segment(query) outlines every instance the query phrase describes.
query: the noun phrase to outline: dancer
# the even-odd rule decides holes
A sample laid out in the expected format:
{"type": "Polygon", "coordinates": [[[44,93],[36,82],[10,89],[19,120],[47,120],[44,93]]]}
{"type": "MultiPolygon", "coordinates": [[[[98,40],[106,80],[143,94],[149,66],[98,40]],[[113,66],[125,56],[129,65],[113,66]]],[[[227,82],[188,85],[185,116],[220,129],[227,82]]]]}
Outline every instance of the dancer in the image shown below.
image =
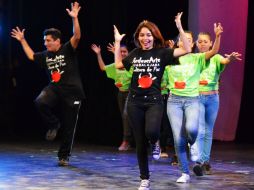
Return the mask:
{"type": "MultiPolygon", "coordinates": [[[[199,92],[198,90],[200,73],[205,64],[205,60],[208,59],[218,52],[220,43],[220,38],[223,31],[221,24],[217,24],[214,24],[214,30],[216,38],[213,48],[209,51],[204,53],[194,54],[196,53],[190,53],[183,56],[179,57],[179,61],[180,65],[173,66],[169,66],[168,72],[170,94],[168,100],[167,108],[167,112],[172,129],[173,132],[175,149],[178,159],[180,169],[182,173],[181,177],[177,179],[176,183],[187,183],[190,179],[189,169],[187,156],[187,152],[186,148],[188,144],[193,145],[196,139],[198,131],[199,105],[199,92]]],[[[186,30],[186,34],[192,46],[194,45],[192,32],[186,30]]],[[[201,168],[195,167],[194,171],[196,175],[200,175],[201,168]]],[[[183,47],[183,43],[181,39],[179,39],[178,44],[179,47],[183,47]]]]}
{"type": "MultiPolygon", "coordinates": [[[[173,151],[172,152],[171,161],[171,165],[177,165],[178,163],[177,157],[175,153],[174,147],[174,143],[172,131],[169,120],[167,114],[167,101],[169,93],[168,84],[169,83],[168,78],[167,70],[169,69],[169,66],[166,66],[162,77],[161,84],[161,92],[163,97],[164,105],[164,110],[162,118],[160,136],[160,141],[161,153],[160,157],[163,158],[167,158],[169,157],[168,152],[168,148],[173,151]]],[[[165,42],[165,46],[171,48],[171,49],[175,48],[175,44],[173,40],[166,40],[165,42]]]]}
{"type": "Polygon", "coordinates": [[[174,58],[188,53],[191,49],[187,38],[186,37],[181,24],[181,17],[182,13],[178,13],[175,19],[176,25],[180,33],[180,36],[184,43],[184,47],[174,49],[166,48],[164,46],[164,40],[158,27],[152,22],[145,20],[139,24],[134,34],[134,41],[137,48],[130,52],[126,58],[122,60],[120,52],[120,42],[125,34],[120,34],[114,25],[115,47],[115,63],[117,68],[125,67],[128,71],[133,66],[133,71],[127,105],[127,110],[130,123],[133,130],[136,146],[137,156],[140,172],[141,183],[140,184],[139,190],[150,190],[150,176],[148,162],[147,142],[150,141],[152,148],[152,154],[154,159],[160,159],[160,147],[158,141],[160,133],[160,128],[163,111],[163,100],[160,87],[161,85],[161,79],[166,65],[174,63],[174,58]]]}
{"type": "Polygon", "coordinates": [[[80,40],[81,34],[78,18],[78,14],[81,8],[78,2],[71,3],[71,10],[66,9],[67,12],[72,19],[73,25],[73,35],[68,42],[62,45],[61,38],[61,33],[58,29],[52,28],[44,30],[44,44],[47,50],[35,53],[31,48],[24,37],[25,29],[21,29],[18,27],[12,29],[11,36],[20,42],[26,55],[27,55],[28,59],[38,63],[41,67],[46,69],[50,79],[49,84],[44,88],[36,99],[35,104],[45,123],[49,130],[46,135],[46,140],[54,140],[60,127],[63,128],[63,134],[61,144],[58,153],[59,163],[58,161],[59,166],[67,166],[72,149],[79,111],[82,99],[85,97],[78,69],[78,63],[76,57],[76,49],[80,40]],[[57,105],[61,106],[62,114],[62,121],[53,113],[53,108],[57,105]]]}
{"type": "MultiPolygon", "coordinates": [[[[207,60],[205,66],[204,70],[201,72],[199,86],[200,101],[199,112],[199,130],[197,138],[195,143],[197,147],[194,145],[193,147],[198,149],[195,152],[198,154],[196,158],[197,164],[201,164],[204,174],[209,175],[211,174],[210,156],[211,152],[214,125],[216,120],[219,108],[219,81],[221,73],[225,70],[226,65],[233,61],[240,60],[241,53],[236,52],[232,52],[230,55],[226,54],[225,57],[218,54],[214,55],[211,59],[207,60]]],[[[210,33],[205,32],[200,32],[196,44],[198,51],[202,53],[210,50],[213,44],[210,33]]]]}
{"type": "MultiPolygon", "coordinates": [[[[115,85],[118,89],[118,104],[122,119],[123,131],[123,140],[121,144],[118,149],[120,151],[125,151],[129,150],[131,145],[132,135],[130,127],[128,123],[127,113],[126,106],[126,102],[129,90],[130,81],[131,81],[132,74],[131,70],[130,72],[123,68],[124,69],[116,69],[115,67],[115,63],[109,64],[110,65],[105,65],[101,55],[101,48],[95,44],[91,44],[91,48],[95,53],[97,57],[98,63],[101,70],[101,71],[105,71],[107,75],[107,77],[112,79],[115,81],[115,85]]],[[[121,44],[121,54],[124,59],[128,54],[128,49],[126,45],[121,44]]],[[[114,47],[113,45],[109,43],[107,47],[108,51],[114,53],[114,47]]]]}

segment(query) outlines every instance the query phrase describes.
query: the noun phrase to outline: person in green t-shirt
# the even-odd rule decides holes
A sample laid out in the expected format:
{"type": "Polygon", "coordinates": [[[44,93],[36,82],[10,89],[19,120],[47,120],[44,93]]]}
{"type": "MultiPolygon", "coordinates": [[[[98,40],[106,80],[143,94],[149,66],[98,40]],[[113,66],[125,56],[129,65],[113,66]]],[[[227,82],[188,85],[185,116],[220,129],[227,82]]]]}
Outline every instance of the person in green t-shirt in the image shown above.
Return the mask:
{"type": "MultiPolygon", "coordinates": [[[[98,63],[101,70],[106,72],[107,77],[113,79],[115,85],[118,89],[118,98],[117,96],[119,109],[122,117],[123,133],[123,140],[121,144],[118,149],[120,151],[126,151],[130,149],[130,147],[132,139],[132,133],[130,127],[128,123],[126,107],[126,102],[129,90],[129,86],[131,81],[132,74],[132,70],[128,71],[125,69],[116,69],[115,67],[115,63],[109,64],[110,65],[105,65],[101,55],[101,48],[95,44],[91,44],[91,48],[95,53],[97,57],[98,63]]],[[[128,49],[126,45],[121,44],[121,55],[125,58],[128,54],[128,49]]],[[[110,44],[108,46],[108,51],[114,53],[114,46],[110,44]]]]}
{"type": "MultiPolygon", "coordinates": [[[[159,156],[162,158],[169,158],[168,149],[170,149],[172,153],[170,164],[171,162],[171,165],[178,165],[178,162],[177,157],[175,153],[174,145],[174,141],[172,131],[169,120],[167,114],[167,101],[169,93],[168,84],[168,76],[167,71],[169,68],[169,66],[166,66],[161,80],[161,93],[163,98],[164,104],[164,110],[161,123],[160,138],[161,155],[159,156]]],[[[175,44],[173,40],[166,40],[165,43],[166,47],[168,47],[172,49],[175,48],[175,44]]]]}
{"type": "MultiPolygon", "coordinates": [[[[199,106],[199,83],[200,73],[203,68],[205,64],[205,60],[208,59],[218,52],[220,44],[220,38],[223,31],[222,27],[220,23],[214,25],[214,30],[216,37],[216,39],[212,49],[210,51],[203,53],[190,53],[180,57],[178,60],[180,64],[178,65],[170,65],[167,74],[168,72],[169,85],[168,85],[170,92],[167,105],[167,112],[172,129],[174,140],[175,149],[178,159],[180,169],[182,173],[181,177],[177,179],[176,183],[187,183],[190,179],[190,175],[188,163],[187,152],[186,146],[190,145],[190,151],[192,154],[192,146],[196,139],[198,132],[199,106]]],[[[193,167],[194,173],[199,176],[202,175],[202,168],[198,165],[193,167]]],[[[191,43],[193,48],[193,36],[191,32],[186,31],[186,34],[191,43]]],[[[177,44],[180,48],[183,45],[180,39],[177,44]]]]}
{"type": "MultiPolygon", "coordinates": [[[[202,164],[202,167],[204,174],[211,175],[211,166],[209,162],[212,144],[213,134],[213,130],[214,126],[217,116],[219,108],[219,81],[220,75],[224,70],[227,64],[233,61],[237,60],[241,60],[240,57],[242,55],[237,52],[232,52],[232,53],[224,57],[218,54],[207,60],[205,66],[200,75],[199,88],[200,99],[199,114],[199,130],[197,138],[194,146],[193,147],[198,149],[194,152],[198,153],[198,154],[196,159],[198,163],[202,164]]],[[[210,33],[205,32],[200,32],[196,44],[198,51],[202,53],[210,50],[212,46],[212,42],[210,33]]]]}

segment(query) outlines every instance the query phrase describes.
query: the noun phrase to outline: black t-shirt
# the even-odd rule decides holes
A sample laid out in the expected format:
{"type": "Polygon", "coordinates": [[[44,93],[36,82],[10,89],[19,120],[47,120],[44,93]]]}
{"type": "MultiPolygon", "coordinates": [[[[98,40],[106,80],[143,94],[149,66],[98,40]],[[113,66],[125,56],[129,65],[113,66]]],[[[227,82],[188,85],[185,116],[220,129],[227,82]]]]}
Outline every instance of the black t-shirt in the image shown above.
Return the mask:
{"type": "Polygon", "coordinates": [[[47,52],[49,51],[38,52],[34,54],[34,58],[35,62],[39,64],[41,68],[45,68],[50,79],[49,85],[60,94],[65,97],[70,97],[82,99],[85,97],[81,80],[79,72],[78,64],[75,50],[74,50],[69,41],[62,46],[57,52],[47,52]]]}
{"type": "Polygon", "coordinates": [[[161,95],[160,85],[161,87],[161,79],[166,65],[175,64],[175,60],[173,56],[173,50],[168,48],[154,48],[150,50],[142,50],[141,48],[137,48],[132,51],[129,54],[123,61],[124,66],[128,71],[132,65],[133,67],[133,72],[130,89],[130,93],[137,96],[141,96],[148,95],[146,96],[155,95],[161,95]]]}

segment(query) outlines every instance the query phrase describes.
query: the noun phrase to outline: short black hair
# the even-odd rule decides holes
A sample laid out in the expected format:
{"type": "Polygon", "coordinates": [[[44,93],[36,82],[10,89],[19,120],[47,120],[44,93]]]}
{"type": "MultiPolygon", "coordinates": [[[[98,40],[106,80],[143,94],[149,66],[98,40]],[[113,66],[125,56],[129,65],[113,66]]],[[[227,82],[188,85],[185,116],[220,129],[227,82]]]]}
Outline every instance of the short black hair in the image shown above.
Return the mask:
{"type": "Polygon", "coordinates": [[[129,52],[129,49],[127,45],[126,44],[122,44],[121,42],[120,47],[122,48],[126,48],[129,52]]]}
{"type": "Polygon", "coordinates": [[[50,29],[45,29],[43,33],[44,36],[51,35],[54,40],[60,39],[61,41],[61,31],[59,29],[53,28],[48,28],[50,29]]]}

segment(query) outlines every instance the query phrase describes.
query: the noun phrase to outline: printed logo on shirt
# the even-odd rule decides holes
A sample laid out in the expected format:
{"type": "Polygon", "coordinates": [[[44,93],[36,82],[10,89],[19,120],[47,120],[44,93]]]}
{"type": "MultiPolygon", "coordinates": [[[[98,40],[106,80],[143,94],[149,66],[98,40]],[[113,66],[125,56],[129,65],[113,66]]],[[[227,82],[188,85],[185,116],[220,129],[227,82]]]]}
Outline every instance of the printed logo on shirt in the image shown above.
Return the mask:
{"type": "Polygon", "coordinates": [[[138,82],[138,87],[143,88],[147,88],[151,87],[153,82],[157,77],[154,77],[152,73],[160,72],[161,71],[161,67],[160,62],[162,61],[158,58],[153,58],[152,56],[148,59],[143,59],[142,57],[136,58],[135,56],[132,62],[133,64],[133,72],[135,73],[139,73],[138,82]]]}
{"type": "Polygon", "coordinates": [[[150,72],[149,75],[143,75],[142,77],[140,72],[138,81],[139,87],[144,88],[148,88],[152,85],[152,81],[156,79],[156,77],[153,77],[152,79],[152,75],[150,72]]]}
{"type": "Polygon", "coordinates": [[[208,85],[208,81],[206,80],[200,80],[199,83],[201,85],[205,85],[203,86],[208,85]]]}
{"type": "Polygon", "coordinates": [[[173,84],[175,84],[174,88],[179,89],[184,89],[186,87],[186,83],[182,81],[177,81],[173,84]]]}
{"type": "Polygon", "coordinates": [[[46,63],[49,71],[51,75],[51,82],[55,82],[56,83],[60,81],[61,79],[61,77],[64,72],[63,67],[65,67],[66,66],[65,59],[64,55],[59,55],[52,58],[46,57],[46,63]]]}

